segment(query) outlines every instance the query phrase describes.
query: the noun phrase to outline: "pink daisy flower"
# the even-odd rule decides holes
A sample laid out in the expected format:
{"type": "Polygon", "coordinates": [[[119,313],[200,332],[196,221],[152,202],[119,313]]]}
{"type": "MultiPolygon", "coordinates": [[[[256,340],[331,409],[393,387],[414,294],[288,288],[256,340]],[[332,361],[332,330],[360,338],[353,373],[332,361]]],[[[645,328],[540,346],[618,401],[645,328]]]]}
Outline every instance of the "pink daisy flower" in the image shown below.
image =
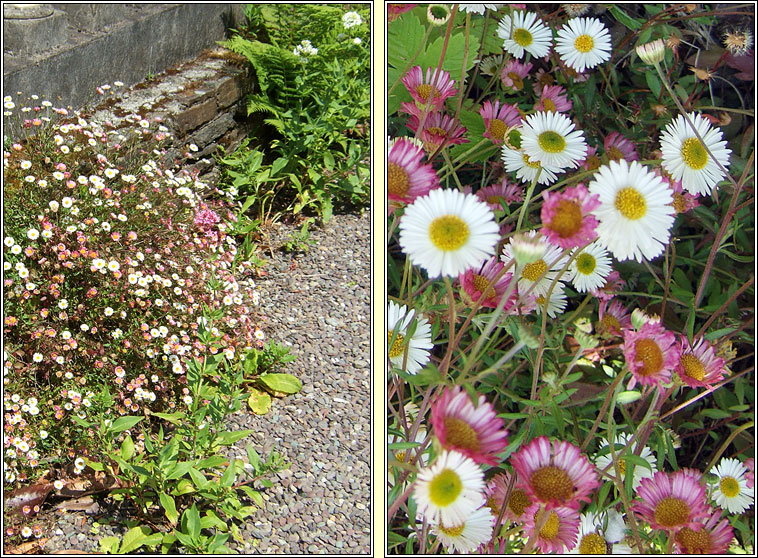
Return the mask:
{"type": "MultiPolygon", "coordinates": [[[[700,205],[699,203],[697,194],[693,194],[684,190],[681,181],[672,179],[665,174],[661,174],[662,178],[670,185],[673,192],[673,200],[671,205],[674,207],[677,213],[685,213],[700,205]]],[[[658,169],[654,169],[657,175],[659,173],[658,169]]]]}
{"type": "Polygon", "coordinates": [[[541,217],[543,224],[540,232],[545,236],[550,243],[565,249],[582,246],[597,238],[595,231],[598,224],[596,217],[590,213],[600,206],[599,196],[591,195],[585,186],[581,183],[574,187],[568,187],[561,193],[544,191],[542,195],[544,200],[541,211],[541,217]]]}
{"type": "Polygon", "coordinates": [[[670,474],[658,470],[651,478],[643,478],[636,492],[639,499],[632,503],[631,508],[639,518],[649,523],[652,528],[667,531],[676,531],[684,527],[695,529],[700,527],[700,521],[708,517],[710,513],[706,500],[705,488],[696,481],[692,476],[685,474],[670,474]]]}
{"type": "Polygon", "coordinates": [[[599,305],[598,320],[596,327],[597,332],[601,335],[612,336],[623,336],[624,332],[633,329],[631,321],[631,314],[627,308],[618,300],[601,300],[599,305]]]}
{"type": "Polygon", "coordinates": [[[580,167],[586,170],[596,170],[602,166],[602,162],[597,155],[597,148],[593,146],[588,146],[586,155],[583,160],[579,162],[580,167]]]}
{"type": "MultiPolygon", "coordinates": [[[[459,280],[465,294],[470,300],[472,305],[481,298],[484,298],[480,306],[488,308],[496,308],[501,299],[505,294],[513,277],[512,273],[506,273],[496,280],[497,275],[503,270],[504,266],[496,256],[487,261],[478,272],[470,269],[460,275],[459,280]]],[[[518,299],[518,292],[514,289],[504,307],[505,312],[512,310],[518,299]]]]}
{"type": "Polygon", "coordinates": [[[658,323],[647,322],[637,331],[627,331],[624,335],[624,346],[623,350],[627,365],[632,374],[632,378],[628,385],[628,389],[633,389],[638,382],[642,385],[655,385],[659,387],[671,380],[671,374],[679,359],[679,354],[674,333],[665,329],[658,323]]]}
{"type": "Polygon", "coordinates": [[[568,100],[565,89],[559,85],[546,85],[542,88],[540,99],[534,106],[535,111],[567,112],[571,109],[573,105],[572,101],[568,100]]]}
{"type": "MultiPolygon", "coordinates": [[[[419,136],[427,153],[433,153],[442,146],[457,144],[468,143],[468,139],[464,137],[466,129],[459,124],[457,120],[450,116],[439,112],[435,112],[427,115],[424,123],[424,127],[419,136]]],[[[418,129],[420,122],[419,118],[412,116],[408,121],[406,125],[415,133],[418,129]]]]}
{"type": "Polygon", "coordinates": [[[679,361],[675,369],[682,382],[693,388],[710,386],[722,380],[725,372],[724,367],[725,361],[716,355],[713,346],[703,337],[696,340],[695,344],[691,346],[686,336],[681,336],[679,347],[679,361]]]}
{"type": "Polygon", "coordinates": [[[581,502],[589,502],[591,492],[600,484],[594,467],[576,446],[566,441],[550,441],[545,435],[536,438],[513,454],[511,462],[529,497],[534,502],[545,503],[548,509],[559,507],[567,507],[578,509],[581,502]]]}
{"type": "Polygon", "coordinates": [[[609,301],[626,287],[626,282],[620,277],[620,273],[614,270],[607,276],[605,284],[602,288],[591,291],[591,294],[595,297],[603,301],[609,301]]]}
{"type": "Polygon", "coordinates": [[[440,397],[431,406],[431,423],[435,434],[443,448],[457,451],[478,463],[486,463],[494,466],[498,461],[497,454],[506,447],[508,434],[504,427],[504,421],[497,417],[493,406],[485,400],[485,396],[480,396],[476,408],[466,392],[458,386],[452,389],[446,388],[440,397]]]}
{"type": "Polygon", "coordinates": [[[516,106],[505,103],[501,106],[499,100],[496,100],[494,104],[489,100],[484,102],[479,112],[484,120],[486,131],[483,136],[492,140],[495,145],[503,144],[504,137],[509,127],[518,126],[521,122],[521,117],[516,106]]]}
{"type": "Polygon", "coordinates": [[[387,17],[388,23],[398,18],[402,14],[412,9],[418,5],[417,3],[411,3],[409,4],[387,4],[387,17]]]}
{"type": "Polygon", "coordinates": [[[502,508],[505,506],[504,516],[514,522],[522,522],[525,518],[524,513],[527,508],[532,505],[532,501],[529,497],[521,482],[516,481],[506,503],[506,497],[508,494],[508,487],[511,481],[511,474],[508,472],[496,474],[488,483],[485,492],[487,498],[486,505],[492,510],[493,514],[496,518],[500,515],[502,508]]]}
{"type": "Polygon", "coordinates": [[[409,138],[402,137],[397,139],[390,145],[388,157],[387,177],[388,183],[388,196],[390,200],[406,203],[411,203],[418,197],[426,195],[430,190],[440,186],[439,179],[432,165],[423,163],[424,153],[423,149],[409,138]]]}
{"type": "Polygon", "coordinates": [[[480,189],[476,192],[476,196],[482,201],[486,203],[494,211],[503,210],[502,201],[506,206],[523,200],[523,188],[515,184],[509,184],[505,176],[500,182],[480,189]]]}
{"type": "Polygon", "coordinates": [[[753,488],[754,484],[754,458],[751,457],[745,460],[744,465],[747,469],[747,472],[745,473],[746,483],[747,488],[753,488]]]}
{"type": "Polygon", "coordinates": [[[639,156],[637,153],[633,143],[628,139],[619,133],[614,131],[607,136],[604,141],[604,150],[610,160],[617,161],[624,159],[630,162],[639,160],[639,156]]]}
{"type": "Polygon", "coordinates": [[[215,225],[220,221],[220,217],[213,211],[209,209],[205,209],[198,212],[195,217],[194,222],[199,228],[204,229],[211,228],[215,225]]]}
{"type": "Polygon", "coordinates": [[[456,95],[458,90],[454,88],[455,82],[450,77],[450,73],[441,69],[438,73],[436,68],[428,67],[424,75],[421,66],[415,66],[401,79],[413,98],[421,107],[425,107],[431,97],[431,110],[438,111],[443,107],[445,99],[456,95]]]}
{"type": "Polygon", "coordinates": [[[720,519],[720,512],[711,509],[711,515],[696,528],[684,527],[679,530],[674,537],[675,543],[675,553],[680,554],[698,555],[711,554],[726,554],[734,537],[734,533],[728,518],[720,519]]]}
{"type": "Polygon", "coordinates": [[[528,538],[536,537],[536,545],[542,554],[552,553],[561,554],[575,547],[579,530],[580,516],[577,510],[569,507],[558,507],[541,511],[539,503],[534,503],[524,511],[524,522],[523,529],[528,538]],[[544,513],[549,514],[540,531],[536,533],[536,526],[543,521],[544,513]]]}
{"type": "Polygon", "coordinates": [[[501,72],[501,79],[504,89],[511,89],[514,91],[520,91],[524,86],[524,78],[526,78],[533,66],[532,63],[522,63],[515,59],[508,61],[501,72]]]}

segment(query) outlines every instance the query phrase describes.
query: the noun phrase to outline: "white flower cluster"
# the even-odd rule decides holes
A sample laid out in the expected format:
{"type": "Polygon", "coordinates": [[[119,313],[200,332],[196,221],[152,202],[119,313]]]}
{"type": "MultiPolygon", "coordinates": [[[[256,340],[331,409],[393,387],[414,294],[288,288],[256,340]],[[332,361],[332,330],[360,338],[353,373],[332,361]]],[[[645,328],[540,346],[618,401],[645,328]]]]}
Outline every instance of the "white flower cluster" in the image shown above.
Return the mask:
{"type": "Polygon", "coordinates": [[[296,56],[300,56],[302,61],[307,62],[308,59],[307,56],[314,56],[318,53],[318,49],[312,46],[312,43],[308,40],[303,40],[300,44],[296,46],[293,52],[296,56]]]}
{"type": "Polygon", "coordinates": [[[361,16],[356,12],[351,11],[346,13],[342,16],[342,21],[345,28],[348,29],[352,27],[357,26],[363,23],[361,16]]]}

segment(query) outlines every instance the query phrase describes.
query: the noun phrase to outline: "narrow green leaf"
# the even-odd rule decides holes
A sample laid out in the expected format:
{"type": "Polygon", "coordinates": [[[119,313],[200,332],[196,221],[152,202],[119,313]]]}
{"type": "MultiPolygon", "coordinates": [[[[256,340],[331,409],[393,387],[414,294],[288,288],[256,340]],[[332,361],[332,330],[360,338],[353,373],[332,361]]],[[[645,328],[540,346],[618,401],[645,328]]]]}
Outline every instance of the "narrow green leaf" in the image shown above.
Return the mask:
{"type": "Polygon", "coordinates": [[[121,417],[115,421],[110,427],[110,431],[116,433],[124,431],[131,428],[144,419],[144,417],[127,416],[125,417],[121,417]]]}
{"type": "Polygon", "coordinates": [[[235,480],[236,479],[235,468],[234,464],[235,460],[233,459],[220,479],[220,483],[222,487],[231,487],[235,480]]]}
{"type": "Polygon", "coordinates": [[[197,541],[200,535],[201,529],[200,520],[200,516],[195,503],[191,508],[187,509],[184,513],[187,517],[187,521],[186,525],[188,534],[192,537],[193,540],[197,541]]]}
{"type": "Polygon", "coordinates": [[[630,30],[634,31],[640,28],[644,22],[644,20],[640,20],[632,17],[625,13],[621,7],[614,5],[608,4],[608,11],[613,15],[615,19],[621,23],[630,30]]]}
{"type": "Polygon", "coordinates": [[[172,526],[176,526],[179,516],[177,512],[174,498],[169,495],[164,493],[160,493],[159,498],[167,519],[168,519],[172,526]]]}
{"type": "Polygon", "coordinates": [[[142,546],[151,530],[148,526],[138,526],[129,530],[123,537],[119,551],[119,554],[126,554],[131,552],[142,546]]]}
{"type": "Polygon", "coordinates": [[[120,450],[120,455],[123,460],[128,461],[134,456],[135,446],[130,436],[126,436],[123,441],[120,450]]]}

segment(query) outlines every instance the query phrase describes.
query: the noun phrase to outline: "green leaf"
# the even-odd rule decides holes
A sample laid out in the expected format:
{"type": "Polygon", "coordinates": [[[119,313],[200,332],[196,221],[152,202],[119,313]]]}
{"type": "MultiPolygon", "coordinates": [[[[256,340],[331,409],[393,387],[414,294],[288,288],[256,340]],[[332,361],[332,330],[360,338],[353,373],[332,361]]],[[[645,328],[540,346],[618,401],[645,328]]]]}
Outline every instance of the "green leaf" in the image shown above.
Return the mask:
{"type": "Polygon", "coordinates": [[[268,394],[256,389],[251,389],[249,398],[248,399],[248,405],[254,414],[261,415],[268,413],[271,405],[271,398],[268,394]]]}
{"type": "Polygon", "coordinates": [[[285,158],[281,157],[276,159],[273,163],[271,167],[271,171],[270,175],[273,176],[275,175],[287,165],[289,161],[285,158]]]}
{"type": "Polygon", "coordinates": [[[264,505],[264,501],[261,494],[257,491],[246,485],[244,485],[239,488],[260,508],[263,509],[264,505]]]}
{"type": "Polygon", "coordinates": [[[156,416],[165,420],[175,425],[180,425],[183,423],[183,419],[186,417],[186,413],[182,412],[169,413],[153,412],[151,416],[156,416]]]}
{"type": "Polygon", "coordinates": [[[200,516],[195,503],[192,507],[186,510],[183,515],[182,522],[183,529],[194,541],[198,541],[201,531],[200,516]]]}
{"type": "Polygon", "coordinates": [[[615,19],[621,23],[630,30],[634,31],[640,28],[644,22],[644,20],[635,19],[625,13],[621,7],[614,5],[608,5],[608,11],[613,15],[615,19]]]}
{"type": "Polygon", "coordinates": [[[401,71],[414,62],[412,58],[421,47],[424,39],[424,28],[416,14],[411,12],[406,12],[397,19],[388,24],[388,28],[387,59],[388,65],[401,71]]]}
{"type": "Polygon", "coordinates": [[[209,482],[206,478],[205,475],[196,469],[192,468],[188,471],[197,490],[203,490],[207,486],[209,482]]]}
{"type": "Polygon", "coordinates": [[[168,470],[165,478],[168,480],[174,480],[182,477],[193,467],[194,463],[193,461],[185,461],[181,462],[178,462],[168,470]]]}
{"type": "Polygon", "coordinates": [[[733,414],[720,409],[714,408],[709,409],[705,409],[701,411],[701,414],[709,418],[716,419],[721,419],[729,417],[733,414]]]}
{"type": "MultiPolygon", "coordinates": [[[[148,536],[151,532],[150,528],[146,526],[138,526],[129,530],[123,537],[119,551],[119,554],[126,554],[133,551],[147,543],[148,536]]],[[[163,537],[158,532],[159,540],[163,537]]]]}
{"type": "Polygon", "coordinates": [[[190,479],[181,479],[171,493],[175,496],[180,496],[194,492],[195,490],[193,483],[190,479]]]}
{"type": "Polygon", "coordinates": [[[299,392],[302,388],[302,384],[300,380],[291,374],[281,373],[277,373],[273,374],[266,374],[260,377],[259,380],[264,386],[274,391],[282,393],[291,394],[299,392]]]}
{"type": "Polygon", "coordinates": [[[621,404],[628,404],[638,400],[641,398],[641,393],[636,391],[622,391],[617,398],[617,402],[621,404]]]}
{"type": "MultiPolygon", "coordinates": [[[[452,79],[459,83],[462,69],[465,49],[465,38],[462,33],[452,34],[449,40],[444,59],[442,63],[442,70],[448,71],[452,79]]],[[[420,56],[418,62],[425,74],[427,66],[433,68],[432,73],[437,66],[441,57],[445,38],[440,36],[430,45],[426,49],[422,56],[420,56]]],[[[479,46],[479,41],[477,37],[470,36],[468,54],[466,58],[466,70],[470,70],[473,66],[479,46]]]]}
{"type": "Polygon", "coordinates": [[[659,97],[662,89],[662,84],[654,71],[645,71],[645,78],[648,86],[655,96],[655,97],[659,97]]]}
{"type": "Polygon", "coordinates": [[[111,536],[102,537],[99,541],[99,544],[102,551],[107,554],[114,554],[117,552],[120,541],[119,537],[111,536]]]}
{"type": "Polygon", "coordinates": [[[216,443],[225,446],[230,445],[241,439],[254,433],[256,430],[243,430],[239,431],[231,431],[221,432],[218,436],[216,443]]]}
{"type": "Polygon", "coordinates": [[[198,462],[196,466],[197,469],[200,470],[208,468],[215,468],[224,465],[228,462],[228,458],[220,455],[213,455],[198,462]]]}
{"type": "Polygon", "coordinates": [[[122,443],[120,450],[120,455],[123,460],[128,461],[134,456],[135,446],[130,436],[126,436],[122,443]]]}
{"type": "Polygon", "coordinates": [[[234,462],[233,459],[220,479],[221,486],[226,488],[231,487],[234,482],[236,478],[234,462]]]}
{"type": "Polygon", "coordinates": [[[177,512],[175,503],[174,498],[167,494],[160,492],[159,497],[160,501],[165,513],[167,519],[168,519],[172,526],[176,526],[179,516],[177,512]]]}
{"type": "Polygon", "coordinates": [[[144,419],[144,417],[127,416],[125,417],[121,417],[112,424],[110,428],[110,432],[116,433],[124,431],[131,428],[144,419]]]}
{"type": "Polygon", "coordinates": [[[218,528],[224,530],[226,530],[228,527],[227,523],[220,519],[216,513],[210,510],[206,512],[206,514],[201,520],[201,528],[218,528]]]}
{"type": "Polygon", "coordinates": [[[252,445],[248,445],[246,449],[249,464],[250,464],[256,472],[259,468],[260,464],[260,457],[256,450],[254,449],[252,445]]]}

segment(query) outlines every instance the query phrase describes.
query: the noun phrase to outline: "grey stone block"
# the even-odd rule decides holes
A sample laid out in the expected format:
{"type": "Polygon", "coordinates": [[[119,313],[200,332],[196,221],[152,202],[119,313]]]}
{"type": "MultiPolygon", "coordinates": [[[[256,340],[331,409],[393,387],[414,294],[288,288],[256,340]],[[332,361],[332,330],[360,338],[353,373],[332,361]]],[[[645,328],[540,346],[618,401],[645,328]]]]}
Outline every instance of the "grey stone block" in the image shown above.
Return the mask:
{"type": "MultiPolygon", "coordinates": [[[[60,47],[66,40],[68,34],[65,14],[58,10],[37,8],[24,11],[18,8],[12,10],[10,6],[4,6],[3,20],[3,35],[4,51],[9,51],[19,55],[31,55],[60,47]]],[[[40,6],[51,6],[44,4],[40,6]]]]}

